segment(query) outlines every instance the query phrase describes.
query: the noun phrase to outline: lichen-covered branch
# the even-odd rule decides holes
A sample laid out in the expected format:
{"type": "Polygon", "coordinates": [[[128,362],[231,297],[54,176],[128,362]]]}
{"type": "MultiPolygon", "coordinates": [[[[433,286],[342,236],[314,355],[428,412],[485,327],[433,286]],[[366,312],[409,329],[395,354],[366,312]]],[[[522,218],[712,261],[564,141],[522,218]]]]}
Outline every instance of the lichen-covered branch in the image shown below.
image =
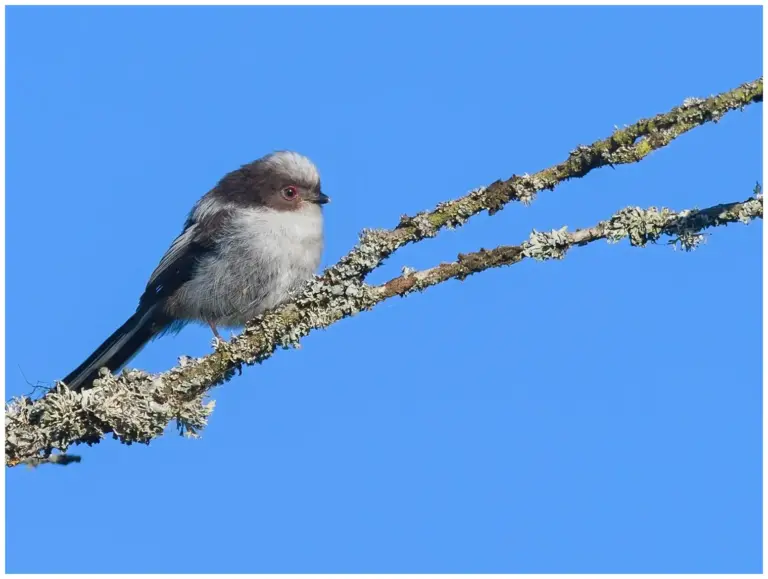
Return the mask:
{"type": "Polygon", "coordinates": [[[214,403],[203,404],[204,392],[237,368],[269,357],[278,345],[291,346],[313,329],[324,328],[339,319],[366,310],[391,297],[406,295],[454,278],[460,280],[487,269],[516,263],[528,258],[540,260],[561,259],[569,249],[604,239],[614,243],[627,237],[632,245],[642,246],[666,236],[686,250],[691,250],[701,242],[703,229],[736,222],[748,222],[763,215],[762,195],[757,190],[755,196],[745,201],[719,205],[705,209],[676,212],[666,209],[628,207],[592,227],[569,232],[564,228],[546,233],[534,231],[527,241],[515,246],[506,246],[459,255],[458,260],[421,271],[408,271],[380,286],[350,283],[343,292],[317,278],[298,299],[278,313],[267,314],[254,322],[244,334],[221,346],[214,355],[195,360],[185,359],[179,367],[158,376],[132,369],[117,378],[105,372],[95,388],[77,394],[61,386],[36,402],[26,398],[14,400],[6,410],[6,462],[11,465],[19,463],[40,464],[54,447],[63,450],[73,443],[93,443],[109,432],[124,443],[147,442],[162,433],[173,418],[190,434],[203,427],[214,403]]]}
{"type": "Polygon", "coordinates": [[[530,176],[517,176],[468,193],[465,197],[438,205],[433,211],[403,218],[393,230],[364,231],[357,246],[339,262],[310,283],[288,303],[251,321],[240,335],[225,343],[219,343],[214,353],[199,359],[183,358],[178,367],[154,376],[139,370],[128,370],[115,377],[104,370],[92,389],[76,394],[60,384],[37,401],[24,396],[13,400],[6,406],[6,464],[62,462],[48,459],[54,449],[65,451],[71,444],[96,443],[109,433],[124,443],[147,442],[160,435],[173,419],[184,433],[193,437],[205,425],[214,403],[203,400],[209,390],[231,378],[242,366],[258,363],[271,356],[277,348],[296,347],[299,339],[314,329],[323,328],[342,318],[364,311],[395,295],[404,295],[452,278],[460,279],[485,269],[512,264],[528,257],[542,259],[561,258],[569,248],[601,239],[617,240],[627,236],[634,245],[642,245],[663,235],[671,236],[685,248],[692,248],[700,239],[700,230],[725,223],[762,217],[762,199],[758,196],[745,202],[714,207],[706,210],[675,213],[665,210],[628,208],[594,227],[569,233],[563,230],[543,234],[535,232],[525,244],[458,256],[458,261],[420,272],[410,272],[378,287],[363,283],[367,274],[402,245],[433,236],[442,228],[460,226],[470,217],[485,210],[494,213],[511,200],[530,202],[541,189],[551,189],[564,180],[584,176],[591,170],[607,165],[636,162],[696,126],[719,119],[724,113],[762,100],[762,78],[709,99],[690,99],[669,112],[619,130],[603,141],[575,149],[565,162],[530,176]]]}

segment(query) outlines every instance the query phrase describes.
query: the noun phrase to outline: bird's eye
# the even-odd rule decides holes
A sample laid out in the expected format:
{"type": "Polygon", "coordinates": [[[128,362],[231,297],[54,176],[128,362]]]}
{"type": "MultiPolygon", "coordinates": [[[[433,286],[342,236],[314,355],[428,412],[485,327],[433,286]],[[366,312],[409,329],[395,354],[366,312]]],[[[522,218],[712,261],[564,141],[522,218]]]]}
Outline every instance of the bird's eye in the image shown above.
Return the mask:
{"type": "Polygon", "coordinates": [[[282,191],[282,194],[284,198],[290,200],[294,199],[297,195],[297,191],[295,187],[293,186],[287,186],[289,187],[285,187],[282,191]]]}

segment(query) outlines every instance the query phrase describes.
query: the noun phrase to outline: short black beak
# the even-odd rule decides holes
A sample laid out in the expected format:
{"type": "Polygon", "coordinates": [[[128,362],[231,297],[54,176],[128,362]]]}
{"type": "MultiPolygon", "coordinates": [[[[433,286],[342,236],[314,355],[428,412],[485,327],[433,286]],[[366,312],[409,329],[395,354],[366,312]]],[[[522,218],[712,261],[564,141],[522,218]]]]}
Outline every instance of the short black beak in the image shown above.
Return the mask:
{"type": "Polygon", "coordinates": [[[315,200],[315,203],[322,205],[327,203],[331,201],[330,197],[319,191],[315,200]]]}

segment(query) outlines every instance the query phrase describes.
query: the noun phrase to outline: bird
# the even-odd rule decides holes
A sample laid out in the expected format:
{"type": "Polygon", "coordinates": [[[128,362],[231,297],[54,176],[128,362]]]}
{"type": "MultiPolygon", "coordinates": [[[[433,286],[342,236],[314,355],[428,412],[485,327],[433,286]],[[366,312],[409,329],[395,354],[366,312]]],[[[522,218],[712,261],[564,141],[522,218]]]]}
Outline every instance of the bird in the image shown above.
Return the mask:
{"type": "Polygon", "coordinates": [[[323,206],[331,200],[322,192],[319,171],[311,159],[294,151],[275,151],[228,173],[192,207],[180,233],[171,244],[150,276],[135,312],[84,361],[61,381],[69,389],[78,392],[92,387],[102,367],[114,373],[123,367],[150,341],[167,333],[176,333],[189,323],[201,323],[210,327],[216,340],[222,340],[217,328],[242,327],[250,319],[285,302],[292,293],[313,277],[320,263],[324,243],[323,206]]]}

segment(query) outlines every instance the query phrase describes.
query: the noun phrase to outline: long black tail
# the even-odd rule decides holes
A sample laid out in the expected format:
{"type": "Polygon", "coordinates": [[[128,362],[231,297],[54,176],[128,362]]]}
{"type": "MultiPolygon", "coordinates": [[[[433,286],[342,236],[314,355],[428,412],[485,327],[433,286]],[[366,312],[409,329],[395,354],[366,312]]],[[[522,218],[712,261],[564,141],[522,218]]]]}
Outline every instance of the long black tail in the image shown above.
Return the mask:
{"type": "Polygon", "coordinates": [[[94,351],[86,360],[66,377],[62,381],[72,390],[78,391],[92,387],[93,380],[97,378],[99,369],[106,366],[112,373],[118,370],[131,359],[154,337],[165,329],[165,324],[161,322],[156,314],[158,305],[138,311],[132,316],[94,351]]]}

